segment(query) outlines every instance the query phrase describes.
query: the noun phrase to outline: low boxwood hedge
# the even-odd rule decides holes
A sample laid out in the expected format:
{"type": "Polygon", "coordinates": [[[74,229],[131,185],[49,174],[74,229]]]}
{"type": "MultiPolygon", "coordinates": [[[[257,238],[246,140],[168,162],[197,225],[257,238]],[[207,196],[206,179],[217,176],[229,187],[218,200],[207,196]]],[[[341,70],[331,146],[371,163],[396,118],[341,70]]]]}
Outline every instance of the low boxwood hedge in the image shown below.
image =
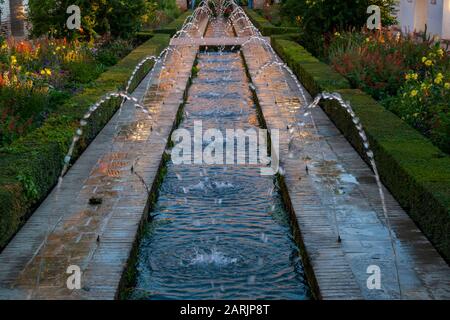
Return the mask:
{"type": "MultiPolygon", "coordinates": [[[[71,98],[50,116],[41,127],[14,142],[8,147],[0,150],[0,248],[3,248],[11,237],[20,227],[34,208],[44,199],[55,185],[63,166],[63,161],[80,119],[87,110],[89,106],[108,93],[124,89],[132,72],[138,63],[145,57],[152,54],[157,55],[168,45],[170,39],[169,35],[157,35],[134,50],[126,57],[99,77],[91,86],[71,98]]],[[[121,99],[112,99],[109,103],[105,103],[91,116],[74,153],[74,160],[83,151],[110,119],[120,105],[121,99]]],[[[132,85],[131,90],[135,88],[153,66],[153,61],[148,61],[139,71],[132,85]]]]}
{"type": "Polygon", "coordinates": [[[192,14],[192,10],[187,10],[176,19],[167,25],[161,28],[156,29],[155,28],[154,33],[159,33],[168,34],[172,36],[179,30],[180,30],[184,23],[187,18],[192,14]]]}
{"type": "MultiPolygon", "coordinates": [[[[345,100],[350,101],[355,112],[361,120],[368,135],[383,182],[399,202],[447,261],[450,261],[450,157],[443,153],[417,131],[408,125],[395,115],[384,108],[372,98],[359,90],[352,89],[346,79],[336,72],[329,66],[316,59],[301,46],[295,42],[278,38],[272,38],[272,43],[275,50],[291,68],[312,96],[324,91],[341,93],[345,100]]],[[[360,154],[365,159],[364,149],[357,131],[348,114],[335,102],[328,101],[321,104],[326,113],[360,154]]]]}
{"type": "Polygon", "coordinates": [[[275,26],[255,11],[250,9],[244,9],[247,15],[256,28],[258,28],[264,36],[268,36],[282,34],[292,33],[296,33],[300,30],[295,27],[279,27],[275,26]]]}

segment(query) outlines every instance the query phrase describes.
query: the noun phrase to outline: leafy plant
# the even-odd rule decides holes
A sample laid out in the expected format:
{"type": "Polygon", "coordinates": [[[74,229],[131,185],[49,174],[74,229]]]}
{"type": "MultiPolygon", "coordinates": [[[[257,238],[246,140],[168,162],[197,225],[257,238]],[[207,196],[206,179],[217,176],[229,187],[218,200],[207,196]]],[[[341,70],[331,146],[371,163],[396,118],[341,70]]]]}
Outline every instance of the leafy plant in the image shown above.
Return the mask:
{"type": "Polygon", "coordinates": [[[37,199],[38,195],[39,195],[39,191],[36,185],[31,177],[25,174],[20,174],[17,176],[17,180],[21,183],[25,190],[25,194],[28,199],[32,201],[37,199]]]}
{"type": "Polygon", "coordinates": [[[379,100],[396,94],[403,82],[403,76],[410,69],[415,69],[420,63],[420,59],[424,53],[429,50],[429,43],[416,43],[409,37],[403,37],[388,31],[372,32],[362,31],[364,32],[346,32],[342,34],[336,32],[333,37],[329,46],[326,50],[330,64],[350,81],[354,87],[360,88],[379,100]]]}
{"type": "Polygon", "coordinates": [[[140,28],[147,6],[148,0],[29,0],[29,17],[32,27],[32,35],[36,37],[44,35],[48,35],[59,38],[66,37],[68,38],[85,37],[92,39],[100,35],[109,34],[113,36],[127,37],[140,28]],[[82,30],[68,30],[66,23],[68,16],[65,10],[71,5],[78,5],[81,10],[81,24],[82,30]]]}

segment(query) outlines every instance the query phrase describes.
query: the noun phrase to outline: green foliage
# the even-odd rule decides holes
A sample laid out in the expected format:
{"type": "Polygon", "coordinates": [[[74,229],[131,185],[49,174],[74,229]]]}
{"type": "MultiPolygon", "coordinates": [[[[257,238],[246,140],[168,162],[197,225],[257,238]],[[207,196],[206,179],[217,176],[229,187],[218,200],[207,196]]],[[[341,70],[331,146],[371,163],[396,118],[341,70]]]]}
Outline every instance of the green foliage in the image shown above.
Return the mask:
{"type": "Polygon", "coordinates": [[[249,18],[255,26],[255,27],[259,29],[261,33],[265,36],[277,35],[282,34],[295,33],[299,31],[298,27],[275,26],[262,16],[253,10],[245,9],[245,11],[249,18]]]}
{"type": "Polygon", "coordinates": [[[104,66],[109,67],[115,65],[121,59],[129,53],[133,48],[132,42],[122,39],[118,39],[114,41],[108,41],[100,46],[95,53],[95,59],[104,66]]]}
{"type": "MultiPolygon", "coordinates": [[[[316,59],[297,43],[281,39],[273,38],[273,47],[288,64],[309,92],[314,95],[323,91],[340,92],[344,99],[349,101],[364,126],[374,153],[378,167],[384,183],[436,247],[446,260],[450,261],[450,157],[444,154],[419,133],[369,96],[358,90],[350,89],[346,80],[329,66],[316,59]]],[[[358,133],[349,115],[334,101],[322,102],[322,106],[328,115],[360,154],[365,157],[364,148],[358,133]]]]}
{"type": "Polygon", "coordinates": [[[450,64],[447,53],[436,43],[433,47],[428,41],[420,42],[407,36],[393,36],[388,30],[376,33],[362,32],[335,34],[328,50],[328,59],[335,70],[347,78],[353,86],[362,90],[381,102],[385,106],[426,136],[443,151],[450,153],[450,87],[450,64]]]}
{"type": "Polygon", "coordinates": [[[382,22],[383,26],[388,26],[395,23],[393,16],[396,0],[362,0],[346,1],[324,0],[315,1],[307,0],[284,0],[282,3],[282,13],[292,21],[296,23],[302,31],[302,44],[315,55],[321,55],[328,36],[337,31],[341,32],[354,29],[359,30],[363,28],[369,16],[366,12],[369,5],[377,5],[381,8],[382,22]]]}
{"type": "Polygon", "coordinates": [[[282,3],[282,12],[293,21],[297,22],[305,31],[312,32],[316,34],[330,33],[336,31],[342,31],[354,28],[360,29],[364,26],[368,19],[367,8],[371,5],[376,5],[380,7],[383,26],[389,26],[396,22],[394,17],[396,0],[360,0],[346,1],[324,0],[315,1],[307,0],[284,0],[282,3]]]}
{"type": "Polygon", "coordinates": [[[147,0],[29,0],[29,19],[32,25],[32,35],[36,37],[44,35],[49,35],[60,38],[86,37],[92,38],[99,35],[110,34],[113,36],[128,37],[140,28],[145,11],[147,7],[147,0]],[[77,5],[81,8],[82,27],[81,31],[73,31],[67,29],[66,21],[69,16],[66,11],[70,5],[77,5]]]}
{"type": "Polygon", "coordinates": [[[192,13],[193,12],[188,10],[182,14],[176,19],[167,25],[164,26],[160,28],[155,29],[154,32],[156,33],[160,33],[173,35],[179,30],[180,30],[187,18],[188,17],[192,14],[192,13]]]}
{"type": "Polygon", "coordinates": [[[410,37],[397,37],[386,31],[376,33],[366,32],[355,32],[335,33],[332,38],[328,51],[328,60],[335,70],[350,80],[352,86],[363,90],[368,93],[376,99],[380,100],[396,94],[403,82],[404,74],[410,69],[416,67],[424,51],[428,51],[428,44],[422,43],[415,43],[410,37]]]}
{"type": "Polygon", "coordinates": [[[26,197],[27,197],[30,202],[35,201],[39,195],[39,191],[33,180],[29,175],[24,174],[20,174],[17,176],[17,180],[23,185],[25,192],[26,197]]]}
{"type": "Polygon", "coordinates": [[[200,72],[200,68],[196,65],[192,67],[191,74],[192,74],[192,78],[196,78],[199,72],[200,72]]]}
{"type": "Polygon", "coordinates": [[[68,79],[75,87],[79,84],[87,84],[94,80],[105,70],[102,64],[100,64],[93,62],[87,62],[75,61],[66,64],[66,68],[69,74],[68,79]]]}

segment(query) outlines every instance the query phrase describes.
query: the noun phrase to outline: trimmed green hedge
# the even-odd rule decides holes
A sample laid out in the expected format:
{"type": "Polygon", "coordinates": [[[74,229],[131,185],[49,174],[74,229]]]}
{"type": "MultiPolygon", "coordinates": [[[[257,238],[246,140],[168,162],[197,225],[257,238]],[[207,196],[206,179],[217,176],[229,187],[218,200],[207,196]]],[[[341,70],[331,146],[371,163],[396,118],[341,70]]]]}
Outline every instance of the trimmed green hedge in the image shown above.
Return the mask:
{"type": "Polygon", "coordinates": [[[255,27],[259,29],[264,36],[279,35],[279,34],[296,33],[300,30],[295,27],[279,27],[275,26],[255,11],[250,9],[244,9],[249,18],[255,26],[255,27]]]}
{"type": "MultiPolygon", "coordinates": [[[[417,131],[408,125],[395,115],[384,108],[372,98],[359,90],[350,89],[350,83],[329,66],[316,59],[301,46],[295,42],[272,37],[272,44],[275,50],[292,69],[304,86],[313,96],[323,91],[340,92],[344,99],[350,101],[353,108],[364,126],[373,149],[382,180],[402,206],[427,236],[446,260],[450,262],[450,157],[443,153],[417,131]]],[[[348,114],[334,101],[322,102],[322,107],[331,119],[360,154],[365,159],[365,153],[357,131],[348,114]]]]}
{"type": "Polygon", "coordinates": [[[192,10],[187,10],[176,19],[169,24],[161,28],[155,29],[154,32],[157,33],[168,34],[171,36],[175,35],[176,32],[181,29],[186,19],[192,14],[192,10]]]}
{"type": "MultiPolygon", "coordinates": [[[[168,45],[170,39],[169,35],[155,35],[152,39],[137,48],[117,64],[104,73],[88,88],[71,98],[49,117],[41,127],[14,142],[8,147],[0,150],[0,248],[3,248],[23,223],[31,212],[48,194],[55,185],[63,166],[63,160],[73,137],[79,121],[90,106],[108,93],[124,89],[132,72],[138,63],[145,57],[152,54],[157,55],[168,45]]],[[[91,116],[74,153],[74,159],[78,157],[81,153],[111,118],[120,105],[122,99],[112,99],[109,103],[105,103],[91,116]]],[[[153,61],[148,61],[138,72],[130,90],[134,90],[153,66],[153,61]]]]}

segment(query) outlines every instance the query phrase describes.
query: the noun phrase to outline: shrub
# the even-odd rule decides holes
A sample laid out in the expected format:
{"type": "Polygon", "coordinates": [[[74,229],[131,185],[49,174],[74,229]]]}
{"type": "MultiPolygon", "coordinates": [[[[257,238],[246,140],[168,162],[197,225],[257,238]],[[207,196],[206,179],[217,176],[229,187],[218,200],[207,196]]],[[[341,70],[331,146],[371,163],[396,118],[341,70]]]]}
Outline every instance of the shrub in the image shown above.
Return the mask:
{"type": "Polygon", "coordinates": [[[133,44],[129,41],[121,39],[118,39],[114,41],[106,41],[100,44],[95,50],[95,59],[104,66],[109,67],[115,65],[121,59],[127,55],[133,48],[133,44]]]}

